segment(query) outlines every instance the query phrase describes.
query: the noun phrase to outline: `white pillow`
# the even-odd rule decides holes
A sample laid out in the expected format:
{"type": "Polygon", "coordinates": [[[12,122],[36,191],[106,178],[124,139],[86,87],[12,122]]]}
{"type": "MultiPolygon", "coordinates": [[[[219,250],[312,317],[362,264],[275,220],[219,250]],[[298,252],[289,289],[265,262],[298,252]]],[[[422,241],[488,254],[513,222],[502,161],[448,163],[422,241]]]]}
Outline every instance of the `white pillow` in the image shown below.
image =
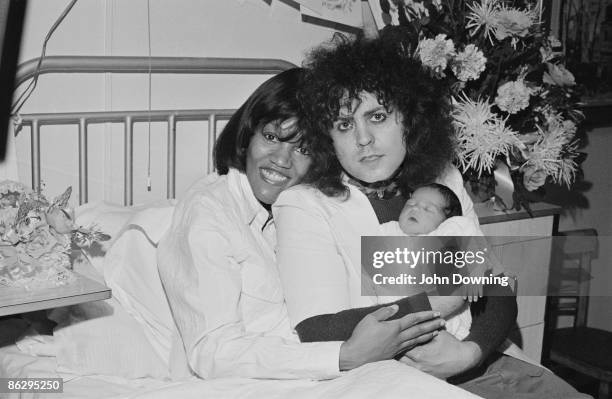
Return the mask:
{"type": "Polygon", "coordinates": [[[151,346],[140,325],[113,299],[105,301],[91,302],[71,307],[54,331],[54,335],[58,372],[82,375],[112,375],[131,379],[147,377],[166,380],[169,376],[167,367],[151,346]]]}
{"type": "Polygon", "coordinates": [[[96,274],[104,275],[104,279],[113,292],[113,299],[84,304],[67,308],[56,309],[50,317],[59,323],[54,332],[57,350],[58,370],[82,375],[101,374],[132,378],[151,377],[161,379],[185,377],[189,375],[182,345],[174,324],[158,275],[156,261],[156,244],[170,222],[174,206],[173,201],[164,201],[148,205],[136,207],[122,207],[102,202],[84,205],[76,210],[77,224],[85,226],[95,222],[102,231],[112,236],[111,247],[106,243],[98,253],[87,251],[95,270],[87,270],[87,263],[74,265],[78,272],[96,279],[96,274]]]}
{"type": "Polygon", "coordinates": [[[94,245],[90,248],[85,248],[83,251],[99,274],[103,276],[103,259],[105,254],[116,239],[119,233],[129,220],[138,210],[138,208],[121,206],[103,201],[99,201],[85,204],[75,209],[75,221],[78,226],[89,227],[94,224],[103,232],[111,236],[111,240],[94,245]]]}
{"type": "Polygon", "coordinates": [[[174,203],[164,202],[150,205],[134,214],[124,227],[104,259],[104,276],[106,282],[113,292],[113,296],[141,327],[153,349],[162,360],[172,378],[180,378],[189,376],[184,349],[162,286],[157,267],[157,243],[170,226],[174,209],[174,203]]]}
{"type": "MultiPolygon", "coordinates": [[[[66,307],[56,308],[49,312],[48,318],[55,321],[59,324],[54,328],[53,341],[49,343],[50,348],[37,348],[38,356],[42,355],[47,351],[52,351],[56,358],[58,372],[79,375],[112,375],[130,379],[147,377],[159,379],[168,379],[168,370],[149,342],[140,324],[122,308],[114,297],[108,300],[92,302],[66,307]]],[[[80,274],[103,283],[103,278],[89,262],[75,262],[74,269],[80,274]]]]}

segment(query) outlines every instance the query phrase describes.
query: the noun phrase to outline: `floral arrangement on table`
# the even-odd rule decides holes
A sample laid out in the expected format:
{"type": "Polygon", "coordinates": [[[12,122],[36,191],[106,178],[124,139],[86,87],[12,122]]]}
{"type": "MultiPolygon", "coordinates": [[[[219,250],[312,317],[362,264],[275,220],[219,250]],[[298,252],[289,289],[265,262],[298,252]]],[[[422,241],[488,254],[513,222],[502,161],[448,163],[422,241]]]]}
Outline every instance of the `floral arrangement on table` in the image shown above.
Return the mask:
{"type": "Polygon", "coordinates": [[[71,262],[70,258],[72,245],[82,248],[88,247],[95,242],[109,240],[109,236],[100,232],[94,225],[88,228],[78,227],[74,222],[74,211],[67,205],[72,191],[70,186],[62,195],[49,202],[42,193],[31,190],[21,183],[5,180],[0,183],[0,285],[33,289],[48,288],[68,284],[75,280],[75,276],[71,271],[71,262]]]}
{"type": "Polygon", "coordinates": [[[517,209],[522,205],[528,207],[526,197],[529,192],[539,189],[547,181],[570,187],[578,173],[582,156],[578,150],[577,127],[584,115],[578,110],[579,100],[578,90],[572,73],[564,67],[560,41],[546,34],[541,23],[541,3],[493,0],[381,0],[382,9],[390,15],[392,25],[401,25],[410,37],[412,55],[420,60],[433,76],[448,81],[454,107],[453,117],[456,130],[457,150],[457,163],[481,199],[499,199],[503,207],[514,205],[517,209]],[[505,198],[495,195],[505,191],[505,198]]]}

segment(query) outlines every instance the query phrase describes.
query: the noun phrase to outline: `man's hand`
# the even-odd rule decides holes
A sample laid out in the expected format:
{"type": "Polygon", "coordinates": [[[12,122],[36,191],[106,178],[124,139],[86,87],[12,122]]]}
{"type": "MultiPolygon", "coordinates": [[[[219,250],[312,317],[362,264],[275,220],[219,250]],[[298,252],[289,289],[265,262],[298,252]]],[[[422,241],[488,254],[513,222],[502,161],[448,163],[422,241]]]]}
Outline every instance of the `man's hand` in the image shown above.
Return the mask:
{"type": "Polygon", "coordinates": [[[405,364],[409,365],[434,376],[443,379],[459,374],[476,366],[480,361],[482,356],[482,352],[479,346],[472,342],[466,342],[460,341],[446,331],[440,331],[430,342],[407,351],[400,361],[405,364]]]}
{"type": "Polygon", "coordinates": [[[394,358],[397,353],[420,344],[430,341],[444,324],[444,320],[439,318],[439,312],[428,311],[413,313],[398,319],[386,321],[397,312],[398,306],[396,305],[381,308],[367,315],[358,323],[349,339],[343,343],[340,349],[340,370],[349,370],[367,363],[394,358]]]}

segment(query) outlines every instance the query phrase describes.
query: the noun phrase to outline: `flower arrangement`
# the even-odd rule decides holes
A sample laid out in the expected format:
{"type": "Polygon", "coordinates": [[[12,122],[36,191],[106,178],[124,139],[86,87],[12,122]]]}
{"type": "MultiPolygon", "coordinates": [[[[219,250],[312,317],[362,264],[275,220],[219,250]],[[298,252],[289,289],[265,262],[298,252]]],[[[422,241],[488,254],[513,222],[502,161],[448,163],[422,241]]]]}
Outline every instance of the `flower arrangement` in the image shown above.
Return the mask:
{"type": "Polygon", "coordinates": [[[383,11],[389,13],[391,25],[400,25],[410,38],[412,56],[417,57],[435,78],[448,80],[454,110],[452,115],[456,133],[456,160],[464,175],[472,184],[472,188],[479,186],[486,199],[500,199],[495,194],[495,185],[506,184],[508,193],[513,193],[514,207],[529,206],[525,200],[529,191],[539,190],[546,181],[570,187],[579,171],[581,155],[578,151],[577,127],[583,119],[577,87],[572,73],[564,67],[560,41],[546,35],[541,23],[541,3],[493,0],[380,0],[383,11]]]}
{"type": "Polygon", "coordinates": [[[43,194],[32,190],[20,183],[8,180],[0,182],[0,285],[36,289],[53,287],[68,284],[76,279],[71,270],[70,256],[72,245],[83,248],[89,246],[94,242],[109,240],[109,236],[102,233],[93,226],[86,228],[75,226],[73,212],[67,205],[72,191],[71,187],[51,202],[46,199],[43,194]]]}

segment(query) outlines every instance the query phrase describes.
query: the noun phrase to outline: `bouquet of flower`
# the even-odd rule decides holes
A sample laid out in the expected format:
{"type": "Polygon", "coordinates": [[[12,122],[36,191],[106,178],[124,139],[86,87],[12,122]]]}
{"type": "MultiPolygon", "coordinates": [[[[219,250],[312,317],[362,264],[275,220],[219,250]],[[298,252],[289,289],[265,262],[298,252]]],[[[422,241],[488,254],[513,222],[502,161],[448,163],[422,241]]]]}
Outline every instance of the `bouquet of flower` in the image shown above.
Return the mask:
{"type": "Polygon", "coordinates": [[[383,10],[389,14],[391,25],[402,25],[412,44],[411,54],[422,62],[435,78],[448,80],[454,109],[452,117],[456,132],[457,163],[468,180],[483,187],[486,199],[494,198],[495,185],[505,183],[511,194],[514,190],[514,207],[525,205],[524,195],[541,187],[546,181],[571,186],[579,170],[580,155],[576,136],[577,126],[584,117],[578,109],[579,99],[573,74],[564,67],[560,41],[544,34],[541,22],[541,3],[493,0],[380,0],[383,10]]]}
{"type": "Polygon", "coordinates": [[[111,238],[107,235],[103,234],[93,226],[86,228],[75,226],[73,212],[67,205],[72,191],[71,186],[60,196],[49,202],[42,193],[33,191],[20,183],[12,181],[1,181],[0,186],[0,285],[22,287],[28,289],[38,289],[64,285],[76,280],[71,270],[70,253],[73,244],[78,247],[86,247],[97,241],[104,241],[111,238]]]}

